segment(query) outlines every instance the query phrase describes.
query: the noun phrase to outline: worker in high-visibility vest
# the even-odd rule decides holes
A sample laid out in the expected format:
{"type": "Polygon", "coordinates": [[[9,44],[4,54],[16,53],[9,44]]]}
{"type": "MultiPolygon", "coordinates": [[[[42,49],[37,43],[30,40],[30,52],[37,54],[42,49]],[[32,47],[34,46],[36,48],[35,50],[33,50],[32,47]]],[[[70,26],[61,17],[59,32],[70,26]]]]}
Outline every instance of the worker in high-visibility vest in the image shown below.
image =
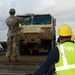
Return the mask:
{"type": "Polygon", "coordinates": [[[60,26],[59,26],[58,30],[58,34],[61,40],[61,44],[55,46],[50,52],[46,59],[43,63],[38,69],[39,70],[37,70],[32,74],[26,74],[29,75],[45,75],[43,74],[47,75],[75,75],[75,45],[71,40],[72,32],[71,28],[68,24],[64,24],[60,26]],[[54,74],[51,74],[51,72],[49,72],[54,70],[52,70],[51,70],[51,66],[54,64],[55,64],[56,72],[55,74],[55,70],[54,73],[52,72],[54,74]]]}
{"type": "Polygon", "coordinates": [[[58,48],[60,53],[60,59],[58,63],[57,62],[56,67],[57,75],[75,75],[75,56],[74,58],[75,54],[75,44],[73,43],[71,38],[73,34],[72,35],[72,31],[71,28],[67,25],[63,25],[58,28],[58,33],[62,41],[62,44],[61,45],[57,45],[58,48]],[[71,39],[71,40],[70,41],[70,39],[71,39]]]}

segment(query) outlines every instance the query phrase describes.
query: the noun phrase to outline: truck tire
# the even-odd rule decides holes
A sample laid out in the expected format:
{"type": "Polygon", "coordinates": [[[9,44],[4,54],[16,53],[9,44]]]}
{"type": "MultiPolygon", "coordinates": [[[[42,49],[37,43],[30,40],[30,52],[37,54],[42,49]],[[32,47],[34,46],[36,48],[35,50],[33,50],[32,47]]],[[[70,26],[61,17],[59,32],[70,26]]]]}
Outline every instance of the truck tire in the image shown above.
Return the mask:
{"type": "Polygon", "coordinates": [[[19,51],[20,55],[25,55],[30,54],[30,51],[28,50],[28,46],[23,44],[23,43],[22,39],[19,43],[19,51]]]}

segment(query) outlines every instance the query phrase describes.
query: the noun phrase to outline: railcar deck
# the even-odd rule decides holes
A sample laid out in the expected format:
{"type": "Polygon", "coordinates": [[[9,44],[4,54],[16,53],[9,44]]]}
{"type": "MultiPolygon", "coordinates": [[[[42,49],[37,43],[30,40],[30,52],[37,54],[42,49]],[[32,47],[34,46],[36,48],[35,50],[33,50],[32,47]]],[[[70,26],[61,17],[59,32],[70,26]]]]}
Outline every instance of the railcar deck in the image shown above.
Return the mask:
{"type": "MultiPolygon", "coordinates": [[[[1,55],[0,58],[0,75],[24,75],[28,73],[34,73],[32,72],[36,71],[46,58],[48,56],[46,55],[25,55],[23,56],[19,55],[18,58],[20,61],[16,62],[12,61],[11,62],[7,62],[5,55],[1,55]]],[[[13,60],[13,59],[12,58],[12,60],[13,60]]]]}

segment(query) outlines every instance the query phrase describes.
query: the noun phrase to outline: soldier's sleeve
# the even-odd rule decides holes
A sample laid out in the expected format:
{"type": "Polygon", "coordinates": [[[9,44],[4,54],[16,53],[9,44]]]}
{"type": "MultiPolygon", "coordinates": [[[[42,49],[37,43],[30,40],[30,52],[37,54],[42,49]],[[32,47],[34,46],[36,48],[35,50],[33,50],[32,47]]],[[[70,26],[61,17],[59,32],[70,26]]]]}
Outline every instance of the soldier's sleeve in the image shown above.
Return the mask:
{"type": "Polygon", "coordinates": [[[21,22],[26,22],[32,19],[32,17],[26,18],[28,19],[22,19],[24,18],[17,17],[20,23],[21,22]]]}
{"type": "Polygon", "coordinates": [[[26,19],[24,19],[24,22],[31,20],[31,17],[30,17],[26,19]]]}
{"type": "Polygon", "coordinates": [[[23,22],[25,20],[23,18],[17,17],[17,18],[19,22],[23,22]]]}

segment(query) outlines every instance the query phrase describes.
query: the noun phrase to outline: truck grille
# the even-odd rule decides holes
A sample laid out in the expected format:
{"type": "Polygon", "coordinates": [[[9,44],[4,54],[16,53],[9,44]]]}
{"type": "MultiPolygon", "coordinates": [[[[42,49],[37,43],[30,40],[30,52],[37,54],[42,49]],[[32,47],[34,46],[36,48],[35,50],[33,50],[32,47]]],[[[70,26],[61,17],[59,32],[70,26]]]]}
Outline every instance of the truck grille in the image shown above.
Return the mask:
{"type": "Polygon", "coordinates": [[[40,41],[38,40],[41,39],[41,35],[38,33],[25,33],[25,40],[26,38],[28,42],[32,42],[32,43],[40,41]]]}

